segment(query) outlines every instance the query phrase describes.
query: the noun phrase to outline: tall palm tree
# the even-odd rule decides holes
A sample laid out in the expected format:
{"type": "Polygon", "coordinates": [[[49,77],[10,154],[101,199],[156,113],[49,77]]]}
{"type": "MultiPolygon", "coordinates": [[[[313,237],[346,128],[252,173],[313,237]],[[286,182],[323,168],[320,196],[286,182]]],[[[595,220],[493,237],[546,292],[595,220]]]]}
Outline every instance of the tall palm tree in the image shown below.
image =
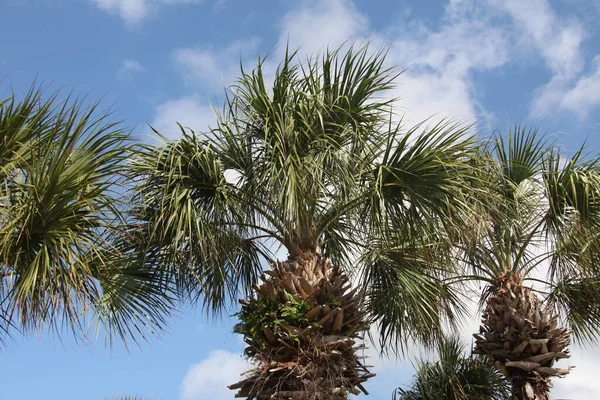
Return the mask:
{"type": "Polygon", "coordinates": [[[441,340],[437,347],[438,360],[434,361],[419,361],[416,368],[416,374],[408,389],[399,388],[394,392],[393,400],[504,400],[508,398],[510,392],[508,383],[497,369],[481,357],[464,355],[465,348],[457,337],[441,340]]]}
{"type": "Polygon", "coordinates": [[[586,159],[581,149],[570,158],[565,158],[556,145],[546,142],[536,130],[518,126],[505,137],[497,135],[485,149],[491,164],[482,170],[489,180],[487,205],[488,217],[474,223],[471,240],[462,248],[465,263],[472,275],[468,277],[486,282],[481,304],[485,304],[480,332],[476,336],[475,352],[490,357],[511,383],[513,399],[548,399],[551,378],[568,374],[569,368],[555,367],[554,362],[569,357],[568,348],[572,334],[581,341],[594,340],[600,331],[600,300],[598,293],[600,278],[598,267],[598,228],[600,224],[600,172],[598,159],[586,159]],[[539,278],[540,272],[547,267],[546,277],[539,278]]]}
{"type": "Polygon", "coordinates": [[[373,54],[364,48],[330,51],[304,63],[296,63],[295,54],[287,53],[270,81],[261,60],[253,71],[243,73],[227,96],[227,102],[214,130],[196,133],[181,127],[181,138],[158,147],[142,146],[131,165],[138,188],[136,223],[131,227],[150,264],[169,267],[167,279],[175,282],[181,293],[201,300],[208,310],[217,311],[231,304],[240,291],[245,294],[235,331],[243,335],[248,346],[244,352],[258,364],[243,380],[229,387],[238,390],[237,397],[292,399],[345,399],[351,393],[365,391],[362,383],[372,376],[358,354],[362,334],[374,321],[380,324],[386,344],[409,338],[434,340],[457,300],[440,277],[445,259],[431,249],[447,245],[448,231],[468,214],[469,181],[474,143],[467,135],[467,128],[441,122],[427,129],[420,125],[408,130],[393,122],[392,102],[385,94],[398,74],[384,65],[384,53],[373,54]],[[279,245],[288,253],[286,260],[276,261],[270,247],[279,245]],[[357,287],[348,274],[361,277],[357,287]],[[270,263],[272,269],[263,271],[263,261],[270,263]],[[374,248],[394,248],[390,251],[370,251],[374,248]]]}
{"type": "Polygon", "coordinates": [[[151,272],[131,257],[125,245],[128,241],[119,231],[126,205],[121,201],[122,183],[119,177],[130,146],[127,135],[119,123],[109,122],[110,114],[97,113],[97,104],[85,108],[84,101],[70,98],[60,99],[60,92],[45,99],[42,88],[33,87],[23,98],[14,94],[0,103],[0,329],[4,332],[0,337],[5,340],[14,328],[27,333],[46,327],[59,333],[69,329],[79,337],[83,334],[93,333],[100,328],[105,340],[111,344],[114,338],[135,340],[160,329],[164,322],[163,316],[171,307],[171,301],[151,272]]]}

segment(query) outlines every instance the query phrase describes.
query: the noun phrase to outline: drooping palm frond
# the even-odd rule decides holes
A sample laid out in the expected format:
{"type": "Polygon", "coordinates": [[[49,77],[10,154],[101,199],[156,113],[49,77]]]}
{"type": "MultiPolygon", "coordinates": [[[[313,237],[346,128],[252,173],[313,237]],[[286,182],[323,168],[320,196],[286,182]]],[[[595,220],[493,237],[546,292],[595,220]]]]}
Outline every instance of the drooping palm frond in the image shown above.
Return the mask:
{"type": "Polygon", "coordinates": [[[407,389],[397,388],[393,395],[393,400],[469,400],[473,399],[488,400],[503,400],[509,397],[509,389],[508,384],[497,370],[482,358],[474,356],[466,356],[464,352],[465,348],[456,337],[442,340],[437,347],[437,353],[438,359],[434,361],[418,361],[416,368],[416,375],[407,389]]]}
{"type": "Polygon", "coordinates": [[[257,280],[261,261],[270,254],[259,239],[260,232],[254,224],[251,216],[243,215],[245,206],[236,186],[226,180],[225,169],[214,148],[197,136],[182,130],[183,135],[181,140],[169,144],[158,153],[151,146],[140,146],[130,167],[139,183],[138,195],[134,201],[139,205],[134,211],[136,241],[145,247],[138,249],[146,254],[146,262],[174,267],[168,270],[172,275],[164,278],[173,282],[182,295],[197,298],[201,295],[206,307],[215,310],[221,309],[228,299],[236,298],[238,288],[250,288],[257,280]]]}
{"type": "Polygon", "coordinates": [[[459,295],[446,279],[452,270],[447,263],[447,249],[434,240],[422,243],[406,242],[403,247],[399,245],[400,240],[398,236],[394,241],[396,245],[387,249],[376,245],[365,255],[363,274],[360,278],[367,296],[366,306],[378,330],[381,349],[386,353],[402,353],[407,342],[416,342],[431,346],[443,336],[443,329],[453,325],[464,316],[459,295]]]}
{"type": "Polygon", "coordinates": [[[553,285],[549,294],[547,301],[564,318],[571,328],[576,339],[583,343],[594,343],[600,330],[600,279],[596,277],[581,277],[573,276],[564,279],[553,285]]]}
{"type": "Polygon", "coordinates": [[[168,293],[156,287],[150,272],[129,262],[130,256],[123,253],[118,244],[121,235],[118,228],[125,205],[121,199],[119,178],[129,147],[127,134],[119,124],[109,121],[109,114],[98,113],[98,105],[84,106],[83,101],[70,99],[59,100],[57,94],[44,101],[39,88],[33,88],[21,101],[14,95],[0,105],[0,132],[3,139],[0,194],[0,273],[3,277],[0,292],[0,313],[4,319],[29,332],[48,326],[59,333],[65,328],[77,334],[86,333],[97,323],[105,327],[108,341],[113,337],[137,339],[139,332],[160,330],[164,323],[162,315],[171,307],[168,293]]]}

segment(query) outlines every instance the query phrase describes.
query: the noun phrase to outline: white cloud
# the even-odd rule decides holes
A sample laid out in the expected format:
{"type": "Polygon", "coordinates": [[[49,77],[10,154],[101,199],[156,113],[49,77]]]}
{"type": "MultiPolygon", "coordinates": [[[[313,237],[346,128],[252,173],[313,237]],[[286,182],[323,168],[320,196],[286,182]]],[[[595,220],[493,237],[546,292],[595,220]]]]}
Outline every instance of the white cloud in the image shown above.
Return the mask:
{"type": "Polygon", "coordinates": [[[180,134],[180,129],[177,125],[178,122],[185,128],[190,128],[197,132],[206,132],[209,126],[214,126],[216,119],[214,114],[207,102],[202,102],[198,96],[192,95],[169,101],[162,103],[155,107],[155,117],[151,125],[162,134],[171,139],[177,138],[180,134]]]}
{"type": "Polygon", "coordinates": [[[460,11],[448,6],[446,21],[436,30],[430,30],[425,25],[418,22],[409,26],[401,26],[394,31],[389,57],[396,64],[409,69],[398,78],[398,86],[394,94],[401,98],[397,103],[410,122],[420,122],[436,113],[436,118],[453,118],[473,122],[484,113],[477,100],[474,82],[470,79],[473,72],[487,70],[503,66],[508,60],[508,45],[504,39],[502,31],[489,25],[486,19],[476,20],[468,11],[460,11]]]}
{"type": "Polygon", "coordinates": [[[289,42],[289,49],[295,49],[299,48],[302,54],[313,55],[328,46],[335,48],[348,41],[357,40],[362,40],[368,35],[369,19],[358,11],[352,2],[344,0],[333,0],[325,2],[316,1],[303,3],[300,7],[293,9],[284,15],[279,24],[280,32],[278,47],[281,52],[289,42]]]}
{"type": "Polygon", "coordinates": [[[594,69],[592,73],[586,76],[582,76],[575,84],[572,88],[568,89],[564,94],[560,102],[561,107],[571,111],[576,114],[581,118],[585,118],[592,108],[600,105],[600,54],[593,59],[594,69]]]}
{"type": "Polygon", "coordinates": [[[142,64],[135,60],[131,59],[123,59],[118,71],[118,75],[119,79],[124,80],[131,78],[134,74],[139,73],[144,71],[145,69],[142,64]]]}
{"type": "Polygon", "coordinates": [[[177,68],[182,72],[185,79],[191,84],[196,85],[203,89],[206,89],[214,93],[234,83],[235,78],[240,74],[240,60],[251,54],[253,58],[258,45],[258,39],[251,39],[243,41],[236,41],[224,48],[216,50],[210,47],[200,48],[182,48],[175,50],[173,57],[177,68]]]}
{"type": "Polygon", "coordinates": [[[192,366],[186,374],[181,385],[181,394],[180,398],[183,400],[223,400],[233,398],[234,392],[228,389],[226,386],[232,384],[241,379],[240,374],[251,368],[251,365],[241,357],[240,353],[234,353],[223,350],[214,350],[209,353],[208,357],[199,363],[192,366]]]}
{"type": "Polygon", "coordinates": [[[577,81],[585,63],[582,44],[586,36],[584,25],[577,19],[562,16],[555,11],[548,0],[533,0],[525,2],[518,0],[490,0],[490,5],[502,13],[509,15],[515,28],[515,55],[519,51],[529,53],[534,50],[534,55],[542,58],[551,74],[550,81],[536,90],[536,94],[531,106],[531,116],[540,117],[554,113],[559,109],[577,113],[580,117],[586,114],[573,107],[569,101],[563,101],[563,97],[571,91],[571,99],[585,98],[588,102],[584,109],[599,101],[588,94],[576,94],[585,87],[572,83],[577,81]]]}
{"type": "Polygon", "coordinates": [[[149,9],[147,0],[93,0],[98,7],[102,10],[119,16],[128,23],[134,25],[139,23],[147,16],[149,9]]]}
{"type": "Polygon", "coordinates": [[[435,30],[429,29],[425,23],[418,21],[400,21],[385,31],[377,32],[371,30],[367,16],[361,14],[351,1],[336,0],[329,2],[306,2],[286,14],[281,20],[278,47],[280,51],[289,43],[292,50],[300,46],[301,58],[305,54],[313,55],[327,47],[335,48],[345,43],[370,43],[371,50],[389,46],[388,63],[409,69],[397,79],[398,88],[389,94],[400,98],[396,105],[398,113],[405,114],[405,119],[412,123],[419,122],[434,115],[438,118],[447,117],[473,121],[483,112],[476,99],[474,87],[469,75],[476,70],[484,70],[498,67],[508,62],[508,46],[502,30],[491,26],[487,17],[473,14],[471,10],[452,3],[447,7],[443,23],[435,30]]]}
{"type": "Polygon", "coordinates": [[[568,77],[578,73],[582,68],[583,60],[580,46],[584,38],[583,26],[576,19],[561,18],[551,7],[550,3],[546,0],[532,0],[525,2],[518,0],[490,0],[490,5],[507,14],[512,18],[513,22],[519,33],[518,40],[530,48],[531,43],[540,54],[549,68],[554,74],[568,77]]]}
{"type": "MultiPolygon", "coordinates": [[[[571,352],[573,357],[569,359],[570,363],[576,366],[564,379],[553,379],[554,389],[551,391],[553,398],[560,399],[595,400],[600,398],[600,380],[598,380],[598,361],[600,358],[600,348],[596,347],[588,349],[584,349],[578,346],[572,346],[571,352]]],[[[568,364],[564,361],[563,364],[568,364]]]]}
{"type": "Polygon", "coordinates": [[[128,24],[132,26],[138,25],[140,23],[149,15],[152,10],[162,5],[172,5],[194,3],[200,3],[205,0],[92,0],[100,9],[109,13],[117,15],[123,19],[128,24]]]}

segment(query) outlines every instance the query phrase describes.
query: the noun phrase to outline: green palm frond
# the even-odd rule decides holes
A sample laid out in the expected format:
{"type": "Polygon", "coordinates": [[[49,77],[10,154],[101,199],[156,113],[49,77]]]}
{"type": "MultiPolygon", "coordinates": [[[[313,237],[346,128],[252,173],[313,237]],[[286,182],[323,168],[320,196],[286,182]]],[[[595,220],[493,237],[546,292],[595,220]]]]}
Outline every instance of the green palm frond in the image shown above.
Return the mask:
{"type": "Polygon", "coordinates": [[[534,178],[541,173],[542,158],[545,154],[547,144],[537,129],[520,125],[516,125],[514,129],[510,130],[506,139],[500,134],[495,134],[495,139],[490,150],[498,161],[501,171],[502,177],[514,185],[518,185],[522,182],[534,178]]]}
{"type": "Polygon", "coordinates": [[[432,241],[419,244],[408,242],[402,247],[398,246],[386,249],[376,245],[367,255],[363,262],[363,274],[360,279],[365,289],[368,300],[366,306],[378,328],[380,336],[380,347],[385,352],[403,352],[405,343],[412,341],[429,345],[436,343],[443,335],[443,329],[454,325],[464,314],[460,296],[449,283],[446,278],[451,270],[447,263],[449,259],[444,256],[449,251],[432,241]]]}
{"type": "Polygon", "coordinates": [[[418,361],[416,368],[416,375],[407,389],[397,388],[393,395],[393,400],[468,400],[472,399],[491,400],[501,400],[509,398],[510,392],[508,384],[497,370],[482,358],[473,356],[467,357],[464,353],[465,348],[457,338],[443,339],[437,347],[438,359],[434,361],[418,361]]]}
{"type": "Polygon", "coordinates": [[[98,322],[105,327],[109,337],[136,338],[139,331],[160,329],[164,321],[158,315],[170,308],[168,296],[161,290],[145,291],[154,284],[142,284],[141,280],[150,276],[148,271],[132,270],[126,256],[117,245],[122,211],[127,205],[122,201],[120,175],[129,147],[127,134],[119,124],[108,121],[109,115],[97,112],[98,105],[85,106],[81,100],[58,100],[58,94],[44,101],[38,88],[33,88],[22,101],[14,96],[3,102],[0,112],[0,131],[7,146],[3,155],[0,209],[0,272],[3,278],[0,292],[2,317],[28,332],[47,326],[60,333],[62,325],[77,334],[88,332],[98,322]]]}
{"type": "Polygon", "coordinates": [[[389,143],[382,160],[376,168],[370,210],[375,213],[374,222],[377,226],[399,225],[416,227],[425,223],[434,225],[442,220],[450,224],[455,220],[460,220],[463,211],[468,210],[467,201],[469,195],[478,188],[472,186],[475,170],[470,163],[474,155],[475,145],[469,134],[469,127],[442,121],[430,128],[425,128],[420,124],[410,129],[405,133],[396,128],[394,138],[399,138],[397,143],[389,143]]]}
{"type": "MultiPolygon", "coordinates": [[[[183,131],[180,139],[157,147],[140,146],[131,163],[132,181],[136,183],[136,204],[140,205],[132,217],[131,235],[143,251],[146,264],[166,266],[168,279],[175,278],[177,287],[202,298],[206,308],[214,312],[231,303],[239,290],[247,290],[256,281],[265,261],[271,259],[265,243],[282,245],[292,257],[307,251],[325,255],[350,274],[365,274],[375,304],[380,293],[392,287],[397,298],[397,308],[388,320],[392,330],[403,333],[386,335],[388,341],[405,338],[414,326],[422,330],[414,337],[423,338],[424,326],[435,329],[447,318],[435,313],[448,313],[455,300],[435,269],[427,270],[426,260],[418,260],[418,266],[392,265],[395,259],[387,257],[384,264],[364,256],[375,243],[382,242],[381,249],[421,246],[439,246],[455,236],[470,214],[473,192],[480,189],[473,161],[478,155],[468,127],[446,122],[409,128],[394,122],[393,102],[382,94],[393,86],[397,73],[385,64],[385,53],[351,47],[327,52],[299,63],[294,52],[288,52],[272,78],[266,77],[264,59],[251,71],[244,71],[226,95],[226,102],[215,128],[208,132],[183,131]],[[422,306],[418,297],[433,294],[442,301],[431,309],[422,306]],[[396,268],[398,282],[389,282],[383,274],[384,268],[396,268]],[[414,292],[402,293],[400,282],[417,281],[414,292]],[[413,322],[405,323],[404,311],[418,306],[413,322]],[[399,243],[394,243],[397,229],[408,232],[399,243]]],[[[372,307],[377,319],[389,310],[372,307]]]]}
{"type": "Polygon", "coordinates": [[[547,299],[548,304],[554,308],[568,323],[571,328],[576,339],[583,343],[594,344],[600,331],[600,278],[596,277],[579,277],[575,276],[565,278],[553,285],[547,299]]]}
{"type": "Polygon", "coordinates": [[[216,310],[225,305],[226,299],[236,297],[238,288],[249,288],[255,283],[259,273],[261,260],[269,256],[269,252],[255,236],[259,235],[250,216],[243,215],[243,199],[235,185],[227,182],[223,165],[212,147],[197,136],[182,130],[182,139],[167,145],[157,153],[151,146],[139,147],[130,168],[139,184],[135,203],[139,205],[132,215],[137,221],[133,226],[132,234],[135,238],[138,250],[146,254],[146,262],[157,267],[161,265],[174,266],[166,279],[174,282],[184,296],[195,298],[202,294],[206,306],[216,310]]]}

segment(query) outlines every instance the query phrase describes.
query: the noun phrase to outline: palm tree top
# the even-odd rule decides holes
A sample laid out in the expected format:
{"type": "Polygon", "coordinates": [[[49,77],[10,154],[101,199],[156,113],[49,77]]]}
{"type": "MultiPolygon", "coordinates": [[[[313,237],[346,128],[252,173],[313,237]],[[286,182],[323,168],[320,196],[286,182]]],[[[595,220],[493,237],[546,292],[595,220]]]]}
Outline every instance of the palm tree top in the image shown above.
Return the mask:
{"type": "Polygon", "coordinates": [[[597,260],[599,253],[597,232],[600,225],[600,173],[598,158],[586,156],[583,146],[568,158],[557,144],[549,140],[538,130],[525,125],[516,125],[505,137],[497,132],[484,150],[489,165],[481,170],[490,181],[488,185],[492,190],[487,193],[485,217],[478,220],[475,228],[471,229],[472,238],[462,249],[465,263],[478,278],[487,281],[490,285],[482,301],[498,287],[520,284],[525,280],[537,282],[537,288],[545,293],[550,304],[567,318],[577,338],[584,341],[594,338],[600,331],[596,310],[600,309],[596,296],[590,296],[592,288],[598,288],[597,260]],[[538,278],[539,271],[547,269],[546,277],[538,278]]]}
{"type": "MultiPolygon", "coordinates": [[[[261,59],[252,71],[242,73],[236,84],[227,92],[226,102],[213,129],[198,133],[182,127],[180,140],[168,141],[161,147],[141,146],[132,161],[133,178],[137,183],[137,233],[156,263],[185,266],[171,269],[183,291],[201,297],[208,309],[218,310],[236,296],[238,288],[251,288],[262,269],[261,260],[271,260],[273,256],[267,245],[276,243],[284,247],[292,259],[311,252],[327,257],[344,269],[358,272],[379,261],[382,252],[374,252],[375,243],[390,245],[392,235],[396,243],[432,242],[460,220],[468,205],[466,198],[472,189],[467,177],[473,178],[471,160],[475,146],[467,127],[447,122],[405,128],[393,112],[394,100],[386,96],[398,74],[385,64],[385,53],[350,47],[346,50],[329,50],[304,62],[299,62],[295,52],[288,52],[272,77],[267,74],[265,61],[261,59]],[[370,249],[369,260],[360,258],[370,249]]],[[[384,278],[377,274],[364,274],[366,287],[384,278]]],[[[413,266],[413,272],[424,280],[423,271],[413,266]]]]}

